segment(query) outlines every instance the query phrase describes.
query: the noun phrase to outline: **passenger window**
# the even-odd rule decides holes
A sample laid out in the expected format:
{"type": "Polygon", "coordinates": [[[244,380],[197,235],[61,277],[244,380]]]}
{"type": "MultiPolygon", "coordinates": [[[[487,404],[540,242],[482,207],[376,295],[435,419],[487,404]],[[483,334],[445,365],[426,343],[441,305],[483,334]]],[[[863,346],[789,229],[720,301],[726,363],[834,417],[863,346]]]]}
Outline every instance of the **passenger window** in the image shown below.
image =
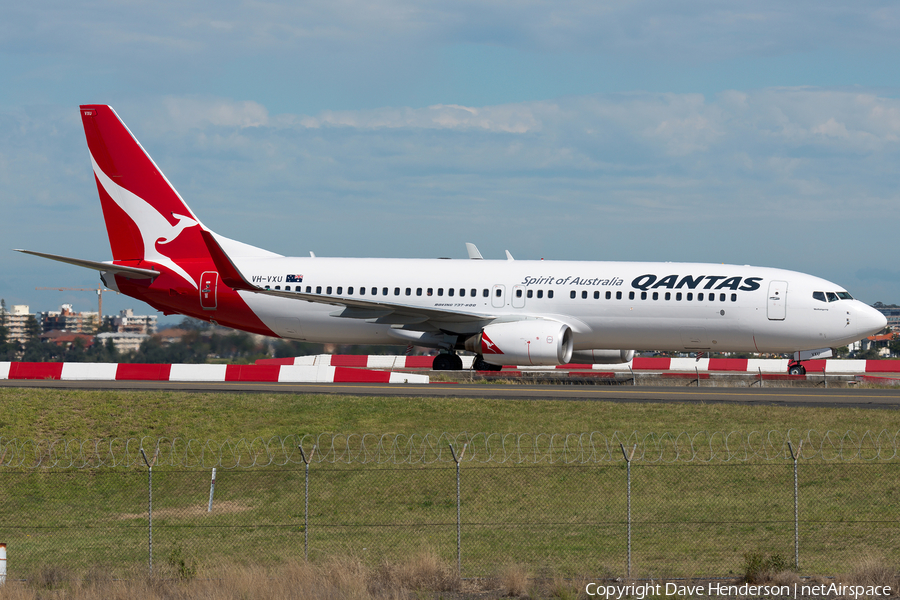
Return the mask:
{"type": "Polygon", "coordinates": [[[382,289],[382,295],[387,296],[388,294],[388,289],[389,288],[385,287],[383,288],[382,289]]]}
{"type": "Polygon", "coordinates": [[[648,292],[644,291],[642,292],[641,293],[641,300],[646,300],[647,298],[647,293],[648,292]]]}
{"type": "Polygon", "coordinates": [[[332,286],[327,286],[326,290],[326,294],[331,295],[332,293],[332,286]]]}
{"type": "Polygon", "coordinates": [[[838,300],[837,294],[833,292],[826,292],[827,296],[828,302],[834,302],[838,300]]]}
{"type": "Polygon", "coordinates": [[[473,288],[471,289],[470,290],[470,296],[472,297],[476,297],[477,293],[477,290],[473,288]]]}
{"type": "Polygon", "coordinates": [[[452,288],[448,288],[448,296],[454,296],[454,289],[452,288]]]}
{"type": "Polygon", "coordinates": [[[547,295],[548,299],[552,299],[554,295],[554,294],[553,290],[548,290],[548,291],[547,295]]]}
{"type": "Polygon", "coordinates": [[[377,287],[372,287],[371,290],[371,294],[377,297],[378,291],[377,287]]]}
{"type": "Polygon", "coordinates": [[[704,294],[702,293],[698,293],[698,297],[697,295],[698,301],[703,301],[704,299],[704,294]]]}
{"type": "Polygon", "coordinates": [[[737,295],[736,293],[732,293],[731,296],[731,300],[732,302],[736,302],[737,300],[737,295]]]}
{"type": "Polygon", "coordinates": [[[460,288],[459,293],[460,296],[463,297],[465,296],[465,290],[464,288],[460,288]]]}
{"type": "Polygon", "coordinates": [[[720,297],[719,298],[721,302],[725,302],[726,300],[726,294],[724,293],[720,293],[720,297]]]}
{"type": "Polygon", "coordinates": [[[570,298],[574,299],[576,297],[576,293],[573,289],[571,292],[570,290],[570,298]]]}
{"type": "Polygon", "coordinates": [[[594,299],[599,299],[600,295],[600,293],[599,291],[595,291],[593,295],[594,299]]]}
{"type": "Polygon", "coordinates": [[[443,296],[443,292],[444,292],[443,288],[438,288],[437,293],[438,296],[443,296]]]}
{"type": "Polygon", "coordinates": [[[543,297],[543,290],[538,290],[537,293],[537,298],[539,298],[539,299],[543,297]]]}
{"type": "Polygon", "coordinates": [[[502,290],[498,288],[495,292],[495,296],[497,297],[501,297],[502,293],[502,290]]]}
{"type": "Polygon", "coordinates": [[[405,294],[406,296],[410,296],[411,294],[411,288],[406,288],[405,290],[405,294]]]}
{"type": "Polygon", "coordinates": [[[322,290],[322,288],[321,286],[317,286],[316,289],[316,294],[321,294],[322,290]]]}
{"type": "Polygon", "coordinates": [[[631,291],[630,293],[629,291],[629,300],[634,300],[635,298],[635,292],[631,291]]]}
{"type": "Polygon", "coordinates": [[[400,289],[399,287],[395,287],[394,290],[394,294],[395,296],[399,296],[400,294],[400,289]]]}
{"type": "Polygon", "coordinates": [[[532,298],[533,296],[533,290],[529,289],[528,291],[527,289],[527,295],[526,293],[527,298],[532,298]]]}
{"type": "Polygon", "coordinates": [[[489,295],[489,290],[487,289],[483,289],[483,297],[488,297],[489,295]]]}
{"type": "Polygon", "coordinates": [[[688,301],[692,301],[693,299],[693,293],[689,292],[686,295],[686,300],[688,301]]]}
{"type": "Polygon", "coordinates": [[[657,292],[653,292],[652,297],[653,300],[655,301],[659,299],[659,293],[657,292]]]}
{"type": "Polygon", "coordinates": [[[671,294],[670,292],[666,292],[665,295],[665,300],[667,300],[667,301],[671,299],[671,294]]]}
{"type": "Polygon", "coordinates": [[[348,295],[353,295],[354,293],[354,287],[350,286],[349,288],[348,286],[348,295]]]}
{"type": "Polygon", "coordinates": [[[621,300],[622,298],[622,293],[621,291],[617,291],[616,294],[616,298],[617,300],[621,300]]]}
{"type": "Polygon", "coordinates": [[[433,288],[428,288],[427,291],[427,296],[432,296],[433,294],[433,288]]]}
{"type": "Polygon", "coordinates": [[[266,285],[265,288],[267,290],[271,289],[270,288],[270,286],[266,285]]]}
{"type": "Polygon", "coordinates": [[[582,299],[587,299],[588,295],[588,293],[585,289],[585,291],[582,291],[582,299]]]}
{"type": "Polygon", "coordinates": [[[516,296],[517,298],[521,298],[522,296],[522,291],[521,289],[517,289],[516,292],[516,296]]]}
{"type": "Polygon", "coordinates": [[[417,296],[422,296],[422,288],[417,288],[416,293],[417,296]]]}
{"type": "Polygon", "coordinates": [[[342,295],[343,288],[344,287],[341,286],[337,287],[337,295],[342,295]]]}
{"type": "Polygon", "coordinates": [[[607,291],[604,298],[608,300],[612,298],[612,293],[611,291],[607,291]]]}
{"type": "Polygon", "coordinates": [[[679,292],[677,293],[676,294],[676,301],[681,301],[682,299],[682,294],[683,293],[679,292]]]}
{"type": "Polygon", "coordinates": [[[366,287],[362,286],[361,286],[359,291],[360,295],[365,295],[366,293],[366,287]]]}
{"type": "Polygon", "coordinates": [[[279,290],[282,288],[279,286],[275,286],[276,291],[277,290],[279,290]]]}
{"type": "Polygon", "coordinates": [[[288,291],[292,290],[291,289],[291,286],[285,286],[285,290],[288,291]]]}
{"type": "Polygon", "coordinates": [[[307,286],[306,289],[306,293],[311,293],[311,286],[307,286]]]}

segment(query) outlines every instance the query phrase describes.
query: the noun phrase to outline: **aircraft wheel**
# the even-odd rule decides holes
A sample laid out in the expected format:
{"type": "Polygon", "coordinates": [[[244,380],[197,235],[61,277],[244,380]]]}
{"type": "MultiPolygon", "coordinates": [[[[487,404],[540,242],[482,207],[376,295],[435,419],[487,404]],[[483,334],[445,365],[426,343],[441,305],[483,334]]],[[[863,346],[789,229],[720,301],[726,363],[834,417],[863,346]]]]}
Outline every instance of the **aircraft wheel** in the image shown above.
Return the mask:
{"type": "Polygon", "coordinates": [[[805,367],[799,364],[788,367],[788,373],[791,375],[805,375],[806,371],[805,367]]]}
{"type": "Polygon", "coordinates": [[[479,354],[476,357],[473,363],[473,369],[477,371],[500,371],[503,367],[499,365],[494,365],[483,360],[483,356],[479,354]]]}
{"type": "Polygon", "coordinates": [[[431,369],[438,371],[449,371],[462,370],[462,360],[457,354],[442,353],[435,356],[431,369]]]}

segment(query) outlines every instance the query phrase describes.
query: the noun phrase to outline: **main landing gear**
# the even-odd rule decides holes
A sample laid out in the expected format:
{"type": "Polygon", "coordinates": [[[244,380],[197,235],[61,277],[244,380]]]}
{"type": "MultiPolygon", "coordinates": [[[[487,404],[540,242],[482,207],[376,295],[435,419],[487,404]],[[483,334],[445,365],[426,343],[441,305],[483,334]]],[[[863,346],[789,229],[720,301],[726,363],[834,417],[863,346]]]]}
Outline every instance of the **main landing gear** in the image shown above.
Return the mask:
{"type": "Polygon", "coordinates": [[[440,353],[433,359],[432,369],[436,371],[455,371],[462,370],[462,361],[460,357],[454,353],[440,353]]]}
{"type": "Polygon", "coordinates": [[[498,371],[502,370],[502,366],[489,363],[485,362],[482,355],[478,354],[473,362],[472,370],[479,371],[498,371]]]}

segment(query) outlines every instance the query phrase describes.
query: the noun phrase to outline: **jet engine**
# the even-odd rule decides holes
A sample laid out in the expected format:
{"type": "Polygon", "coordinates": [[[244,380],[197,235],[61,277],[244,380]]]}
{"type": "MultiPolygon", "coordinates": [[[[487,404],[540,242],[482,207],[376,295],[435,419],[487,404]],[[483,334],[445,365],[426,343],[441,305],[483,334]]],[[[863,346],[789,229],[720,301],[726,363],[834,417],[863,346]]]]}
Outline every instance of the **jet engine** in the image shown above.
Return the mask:
{"type": "Polygon", "coordinates": [[[570,363],[577,364],[621,364],[629,362],[634,358],[635,350],[630,350],[591,349],[593,350],[584,350],[574,351],[570,363]]]}
{"type": "Polygon", "coordinates": [[[573,336],[571,328],[564,323],[541,319],[531,319],[521,321],[489,324],[478,334],[466,339],[464,345],[465,349],[482,355],[485,362],[497,365],[529,365],[552,366],[569,363],[573,352],[573,336]]]}

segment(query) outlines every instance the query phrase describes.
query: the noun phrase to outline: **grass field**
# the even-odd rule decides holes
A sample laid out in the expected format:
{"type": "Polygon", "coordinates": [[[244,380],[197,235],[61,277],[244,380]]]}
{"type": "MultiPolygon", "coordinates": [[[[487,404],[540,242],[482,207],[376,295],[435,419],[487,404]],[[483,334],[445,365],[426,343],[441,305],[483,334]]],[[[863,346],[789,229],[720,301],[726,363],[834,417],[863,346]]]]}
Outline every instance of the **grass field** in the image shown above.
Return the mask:
{"type": "MultiPolygon", "coordinates": [[[[533,432],[678,432],[750,430],[900,430],[900,413],[894,411],[725,405],[629,404],[448,399],[365,398],[255,394],[56,391],[1,389],[0,437],[13,438],[181,437],[218,440],[322,433],[533,432]]],[[[216,564],[278,564],[303,559],[305,533],[309,534],[310,558],[320,562],[334,556],[355,556],[370,564],[398,560],[427,548],[448,563],[456,565],[456,487],[455,466],[312,465],[310,480],[310,531],[304,531],[304,469],[219,470],[213,513],[207,513],[210,471],[170,468],[154,469],[154,553],[157,569],[172,571],[180,565],[209,572],[216,564]]],[[[461,473],[463,574],[490,575],[506,564],[525,564],[533,573],[619,575],[625,572],[627,551],[625,465],[621,463],[583,466],[464,466],[461,473]]],[[[783,460],[760,464],[676,465],[635,464],[632,469],[632,562],[634,575],[659,577],[739,573],[746,551],[777,554],[793,563],[793,464],[783,460]]],[[[32,572],[49,562],[86,570],[96,566],[123,574],[147,562],[147,470],[27,471],[1,469],[0,476],[0,534],[10,548],[10,573],[32,572]]],[[[852,558],[868,551],[900,557],[900,460],[889,464],[801,463],[801,570],[818,573],[841,573],[852,558]]]]}

